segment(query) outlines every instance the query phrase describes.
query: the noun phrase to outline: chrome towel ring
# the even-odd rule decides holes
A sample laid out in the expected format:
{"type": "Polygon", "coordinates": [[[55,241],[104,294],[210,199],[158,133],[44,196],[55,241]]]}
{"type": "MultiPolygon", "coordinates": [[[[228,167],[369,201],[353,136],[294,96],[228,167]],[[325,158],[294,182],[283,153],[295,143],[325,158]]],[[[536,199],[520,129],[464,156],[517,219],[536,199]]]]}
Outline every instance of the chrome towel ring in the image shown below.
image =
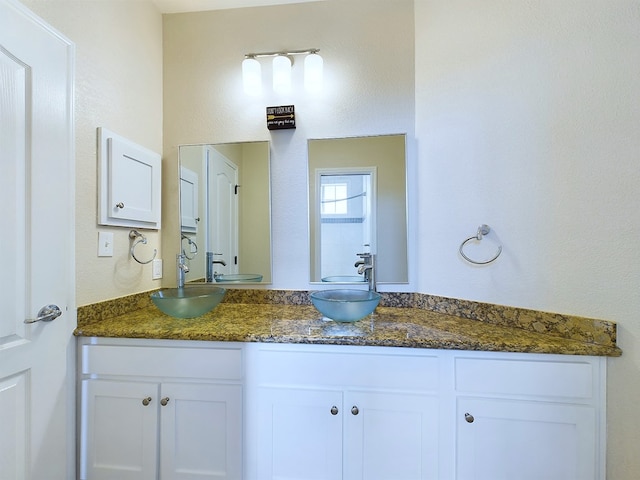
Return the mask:
{"type": "Polygon", "coordinates": [[[130,239],[134,240],[131,247],[130,252],[131,255],[135,261],[141,264],[147,264],[153,261],[156,257],[157,253],[157,249],[154,248],[153,257],[147,261],[142,261],[137,258],[135,254],[135,249],[137,245],[141,243],[143,244],[147,244],[147,238],[136,230],[131,230],[129,234],[130,239]]]}
{"type": "Polygon", "coordinates": [[[462,242],[459,248],[459,253],[464,259],[470,263],[478,265],[483,265],[488,264],[496,260],[500,255],[502,251],[502,245],[499,245],[497,252],[491,259],[484,261],[479,261],[473,260],[466,255],[463,250],[467,243],[473,240],[481,241],[483,237],[489,233],[491,229],[487,224],[483,224],[478,227],[477,234],[474,236],[470,237],[462,242]]]}
{"type": "Polygon", "coordinates": [[[191,238],[184,234],[181,234],[181,241],[186,239],[189,245],[194,247],[192,252],[193,254],[192,256],[188,256],[185,249],[183,247],[182,250],[182,254],[189,260],[193,260],[197,254],[198,252],[198,247],[196,243],[191,238]]]}

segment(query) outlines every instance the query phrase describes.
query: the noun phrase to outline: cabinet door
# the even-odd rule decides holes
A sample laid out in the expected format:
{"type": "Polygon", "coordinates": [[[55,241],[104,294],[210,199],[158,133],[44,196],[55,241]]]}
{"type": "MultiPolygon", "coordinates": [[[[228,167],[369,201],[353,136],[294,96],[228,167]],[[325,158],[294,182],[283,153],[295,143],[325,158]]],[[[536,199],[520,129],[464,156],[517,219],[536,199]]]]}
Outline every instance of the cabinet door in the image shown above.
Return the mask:
{"type": "Polygon", "coordinates": [[[485,398],[463,398],[458,398],[457,413],[457,428],[456,479],[461,480],[591,480],[596,478],[596,464],[595,411],[590,406],[485,398]]]}
{"type": "Polygon", "coordinates": [[[99,214],[99,224],[108,225],[159,229],[161,222],[161,156],[107,129],[100,127],[98,131],[99,153],[99,187],[100,191],[99,214]]]}
{"type": "Polygon", "coordinates": [[[425,395],[367,392],[350,392],[345,395],[345,428],[344,461],[345,480],[416,480],[437,479],[438,469],[438,403],[436,397],[425,395]]]}
{"type": "Polygon", "coordinates": [[[258,455],[257,476],[259,480],[340,480],[342,476],[342,393],[336,391],[277,388],[259,388],[259,416],[260,422],[256,448],[258,455]]]}
{"type": "Polygon", "coordinates": [[[160,412],[161,422],[161,480],[200,480],[211,479],[242,480],[242,387],[237,385],[184,384],[178,383],[162,383],[160,412]]]}
{"type": "Polygon", "coordinates": [[[81,466],[80,478],[84,480],[155,480],[157,475],[158,394],[160,388],[156,383],[125,382],[101,380],[83,380],[82,385],[81,428],[80,450],[81,466]]]}

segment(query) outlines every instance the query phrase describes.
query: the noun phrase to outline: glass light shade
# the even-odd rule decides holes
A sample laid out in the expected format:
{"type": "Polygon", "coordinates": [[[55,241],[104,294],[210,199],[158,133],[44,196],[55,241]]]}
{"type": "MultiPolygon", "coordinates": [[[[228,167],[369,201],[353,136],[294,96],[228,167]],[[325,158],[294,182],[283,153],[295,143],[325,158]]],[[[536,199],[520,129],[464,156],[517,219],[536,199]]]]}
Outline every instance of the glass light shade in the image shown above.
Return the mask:
{"type": "Polygon", "coordinates": [[[256,95],[260,93],[262,88],[261,75],[261,67],[259,62],[254,58],[245,58],[242,63],[243,83],[245,93],[251,95],[256,95]]]}
{"type": "Polygon", "coordinates": [[[287,56],[279,55],[273,58],[273,89],[278,93],[288,93],[291,89],[291,61],[287,56]]]}
{"type": "Polygon", "coordinates": [[[318,53],[312,53],[307,55],[304,61],[304,83],[306,91],[317,92],[321,90],[323,85],[323,59],[318,53]]]}

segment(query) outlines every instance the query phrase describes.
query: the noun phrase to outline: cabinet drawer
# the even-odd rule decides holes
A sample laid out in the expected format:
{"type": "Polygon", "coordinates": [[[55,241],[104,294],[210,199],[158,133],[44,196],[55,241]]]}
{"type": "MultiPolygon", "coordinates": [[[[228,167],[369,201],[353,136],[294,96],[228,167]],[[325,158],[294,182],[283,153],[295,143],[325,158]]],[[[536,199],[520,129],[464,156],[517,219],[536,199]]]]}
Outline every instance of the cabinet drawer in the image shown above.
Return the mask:
{"type": "Polygon", "coordinates": [[[494,394],[543,396],[581,398],[591,398],[593,394],[593,381],[594,369],[592,364],[588,362],[578,362],[536,361],[500,359],[457,358],[455,362],[455,384],[457,392],[494,394]]]}
{"type": "Polygon", "coordinates": [[[167,347],[100,345],[82,345],[82,374],[130,376],[148,376],[232,380],[240,380],[242,376],[242,352],[241,348],[219,349],[167,347]]]}
{"type": "Polygon", "coordinates": [[[410,354],[408,349],[400,353],[383,353],[378,349],[371,350],[366,347],[344,348],[309,347],[286,350],[271,349],[260,351],[258,355],[260,367],[258,377],[259,383],[263,385],[282,385],[347,386],[351,388],[379,388],[402,389],[416,391],[433,391],[439,387],[439,361],[437,356],[410,354]]]}

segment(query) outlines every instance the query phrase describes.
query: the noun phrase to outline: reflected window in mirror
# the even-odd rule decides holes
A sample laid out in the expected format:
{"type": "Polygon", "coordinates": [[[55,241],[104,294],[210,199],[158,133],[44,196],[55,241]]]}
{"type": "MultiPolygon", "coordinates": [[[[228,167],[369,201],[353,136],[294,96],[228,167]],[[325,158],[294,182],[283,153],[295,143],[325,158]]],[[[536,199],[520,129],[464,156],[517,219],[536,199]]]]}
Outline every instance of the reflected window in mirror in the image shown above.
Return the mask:
{"type": "Polygon", "coordinates": [[[376,184],[375,167],[369,168],[344,168],[330,169],[320,168],[315,170],[318,200],[315,204],[317,211],[315,217],[318,223],[313,229],[318,237],[315,242],[320,246],[321,255],[318,255],[316,268],[319,269],[321,281],[328,282],[338,279],[346,281],[363,282],[365,276],[356,272],[355,262],[361,252],[376,254],[375,235],[375,192],[373,188],[376,184]]]}
{"type": "Polygon", "coordinates": [[[405,135],[387,135],[381,136],[308,140],[310,263],[310,282],[364,283],[364,275],[358,272],[359,253],[373,253],[376,258],[376,274],[378,283],[408,283],[405,135]]]}
{"type": "Polygon", "coordinates": [[[180,186],[181,250],[187,257],[189,271],[186,275],[186,282],[271,283],[271,232],[269,142],[242,142],[225,144],[182,145],[179,149],[180,171],[180,186]]]}

